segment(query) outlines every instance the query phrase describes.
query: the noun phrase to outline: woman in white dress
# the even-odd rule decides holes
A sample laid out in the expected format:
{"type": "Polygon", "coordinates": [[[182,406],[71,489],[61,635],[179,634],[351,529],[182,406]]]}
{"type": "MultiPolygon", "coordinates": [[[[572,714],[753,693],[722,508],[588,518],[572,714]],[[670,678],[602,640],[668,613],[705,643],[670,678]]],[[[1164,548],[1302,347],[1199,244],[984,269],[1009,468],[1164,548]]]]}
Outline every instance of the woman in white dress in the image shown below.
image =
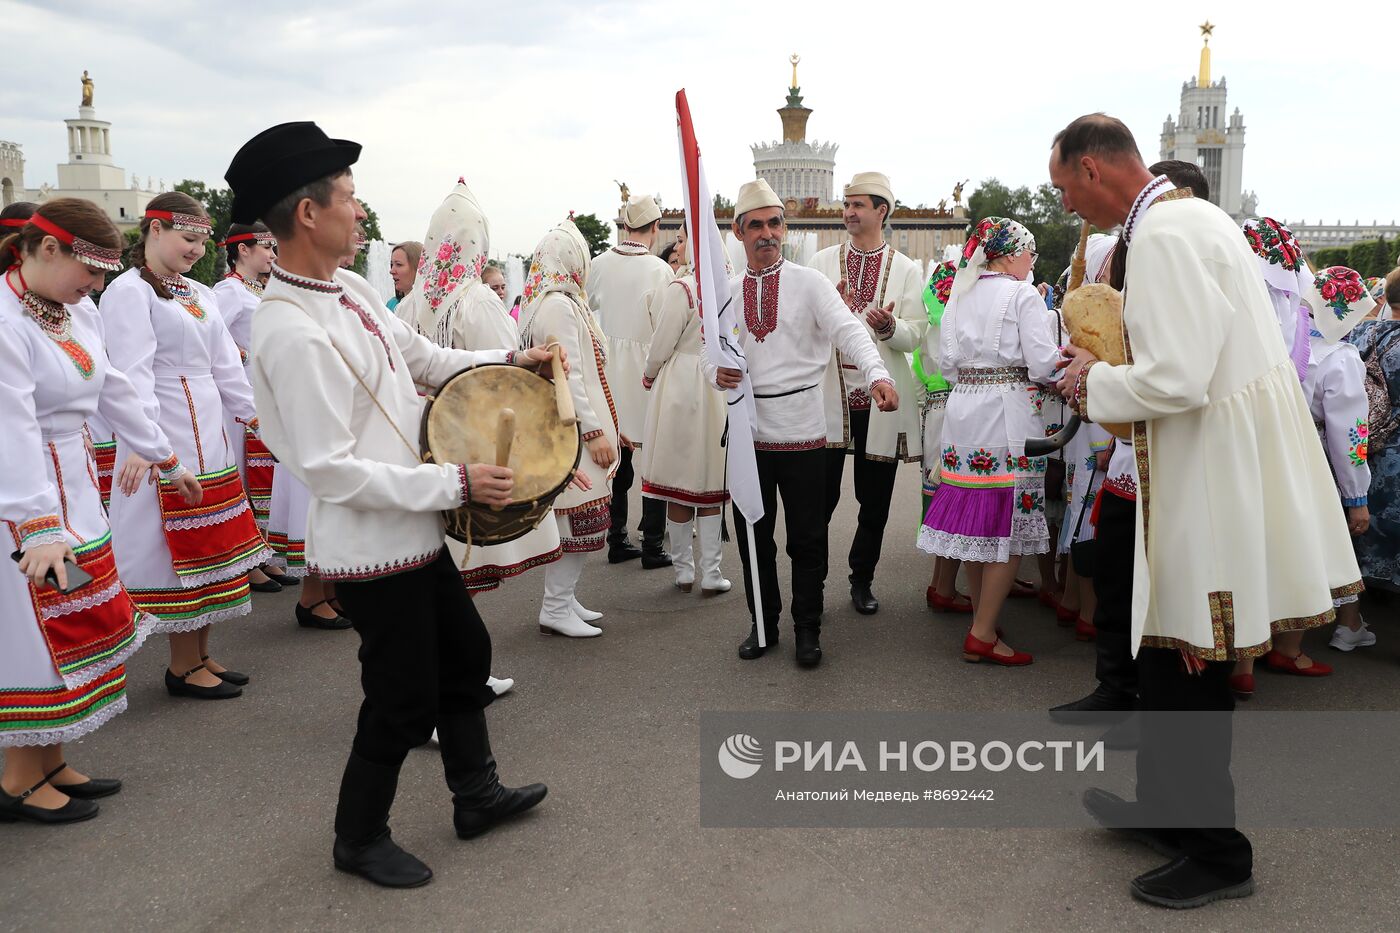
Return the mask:
{"type": "Polygon", "coordinates": [[[997,618],[1011,587],[1020,555],[1046,553],[1050,543],[1044,510],[1044,459],[1025,456],[1024,441],[1044,431],[1034,408],[1035,384],[1054,380],[1059,352],[1042,296],[1027,281],[1036,257],[1034,237],[1017,221],[994,217],[982,220],[965,247],[942,323],[941,373],[952,385],[943,422],[941,477],[920,531],[919,548],[939,556],[964,561],[974,606],[973,623],[962,648],[965,660],[1024,666],[1033,660],[1029,654],[1012,650],[997,634],[997,618]]]}
{"type": "MultiPolygon", "coordinates": [[[[165,490],[145,485],[130,498],[113,496],[111,514],[117,567],[137,606],[157,618],[152,630],[169,634],[171,655],[164,682],[170,695],[217,700],[239,696],[247,675],[230,671],[209,656],[209,625],[251,611],[247,574],[272,556],[257,528],[238,474],[234,448],[224,431],[226,409],[242,424],[257,428],[252,393],[235,344],[216,309],[218,304],[210,289],[183,276],[203,254],[211,226],[199,203],[181,192],[167,192],[152,199],[140,224],[142,237],[129,257],[133,266],[110,284],[101,302],[109,359],[131,379],[148,413],[161,425],[179,457],[197,474],[205,496],[199,511],[181,510],[165,490]]],[[[119,435],[117,463],[124,465],[131,451],[119,435]]]]}
{"type": "Polygon", "coordinates": [[[137,610],[116,575],[110,530],[87,447],[84,423],[99,412],[138,456],[120,477],[123,492],[145,485],[151,467],[191,502],[199,502],[199,485],[177,460],[162,430],[149,418],[130,382],[106,360],[101,317],[86,297],[107,272],[120,268],[121,235],[99,207],[86,200],[49,200],[23,227],[7,228],[0,247],[0,415],[0,521],[11,549],[22,552],[22,561],[0,565],[0,746],[5,748],[5,767],[0,782],[0,822],[68,823],[96,816],[99,807],[92,800],[120,791],[120,780],[90,778],[65,763],[63,745],[94,730],[126,708],[125,663],[149,634],[149,618],[137,610]],[[65,595],[44,582],[51,570],[61,587],[73,582],[71,561],[91,576],[93,581],[65,595]]]}
{"type": "MultiPolygon", "coordinates": [[[[642,479],[642,496],[667,502],[666,524],[677,588],[690,593],[696,581],[697,566],[694,554],[693,531],[697,525],[700,544],[699,572],[702,596],[712,596],[730,591],[731,584],[721,573],[723,505],[728,501],[725,449],[722,444],[728,417],[725,398],[705,377],[702,361],[701,320],[695,298],[695,277],[685,273],[651,296],[651,312],[655,327],[643,373],[642,386],[650,392],[638,468],[642,479]]],[[[686,245],[682,236],[672,250],[684,266],[686,245]]]]}
{"type": "Polygon", "coordinates": [[[572,222],[567,220],[546,234],[534,253],[523,293],[525,302],[520,315],[520,348],[545,347],[555,337],[571,362],[568,381],[586,448],[579,467],[588,488],[569,487],[553,504],[564,556],[545,568],[545,591],[539,618],[541,631],[576,637],[596,637],[603,630],[581,618],[576,611],[576,590],[587,554],[603,549],[610,522],[611,481],[618,465],[618,421],[605,373],[607,343],[587,302],[584,290],[590,259],[587,243],[572,222]]]}
{"type": "MultiPolygon", "coordinates": [[[[269,273],[276,254],[276,240],[262,223],[248,225],[232,224],[218,247],[225,249],[229,271],[213,288],[219,311],[237,347],[246,372],[250,359],[252,313],[260,302],[263,289],[262,277],[269,273]]],[[[225,432],[234,449],[256,524],[265,534],[268,528],[271,496],[275,472],[275,459],[255,434],[226,411],[225,432]]],[[[284,586],[297,585],[298,580],[270,565],[249,571],[250,588],[255,592],[279,592],[284,586]]]]}

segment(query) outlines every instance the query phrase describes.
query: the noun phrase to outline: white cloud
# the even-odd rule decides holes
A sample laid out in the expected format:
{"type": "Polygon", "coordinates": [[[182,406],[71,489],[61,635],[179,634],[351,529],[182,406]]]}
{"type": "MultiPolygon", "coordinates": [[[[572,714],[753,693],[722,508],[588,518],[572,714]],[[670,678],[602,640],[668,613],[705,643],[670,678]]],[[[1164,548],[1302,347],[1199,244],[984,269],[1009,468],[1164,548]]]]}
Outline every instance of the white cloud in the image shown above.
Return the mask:
{"type": "MultiPolygon", "coordinates": [[[[567,4],[545,0],[494,3],[346,2],[187,4],[133,0],[118,4],[0,2],[6,36],[6,81],[0,88],[0,137],[24,144],[29,185],[54,180],[53,166],[67,157],[61,120],[74,114],[81,69],[92,71],[99,115],[112,122],[116,162],[144,177],[220,179],[233,152],[251,135],[282,119],[316,119],[327,131],[365,144],[356,183],[392,238],[420,238],[432,211],[459,175],[465,176],[491,216],[495,251],[529,251],[542,233],[570,210],[610,216],[618,200],[613,178],[679,203],[673,98],[686,86],[715,189],[731,195],[753,172],[749,144],[775,138],[793,50],[803,54],[799,71],[812,137],[839,142],[838,176],[871,169],[886,171],[905,203],[936,203],[961,177],[1037,185],[1044,177],[1050,137],[1079,113],[1101,109],[1126,119],[1149,160],[1156,156],[1162,120],[1177,109],[1181,82],[1195,73],[1199,49],[1196,15],[1123,4],[1097,6],[1089,17],[1064,6],[1020,1],[991,5],[712,2],[702,5],[626,2],[567,4]]],[[[1267,7],[1217,2],[1213,58],[1246,122],[1245,186],[1259,192],[1261,209],[1280,217],[1388,219],[1399,213],[1391,173],[1400,133],[1384,116],[1396,89],[1383,47],[1360,51],[1360,38],[1393,34],[1400,25],[1394,6],[1352,7],[1317,22],[1317,6],[1283,2],[1267,7]]]]}

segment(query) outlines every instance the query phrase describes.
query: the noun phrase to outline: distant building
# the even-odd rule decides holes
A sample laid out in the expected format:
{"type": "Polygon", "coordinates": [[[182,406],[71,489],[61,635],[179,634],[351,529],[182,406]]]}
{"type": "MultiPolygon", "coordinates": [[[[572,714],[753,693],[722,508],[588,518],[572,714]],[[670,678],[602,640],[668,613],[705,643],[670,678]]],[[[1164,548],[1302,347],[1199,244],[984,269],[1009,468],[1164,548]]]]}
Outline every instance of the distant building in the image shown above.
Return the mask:
{"type": "Polygon", "coordinates": [[[87,199],[99,205],[120,228],[126,229],[138,224],[147,204],[157,193],[149,178],[144,186],[135,175],[127,185],[125,170],[115,165],[112,156],[110,123],[99,119],[92,104],[92,83],[87,79],[84,83],[84,98],[77,117],[65,120],[68,143],[68,162],[57,166],[57,187],[45,183],[34,189],[25,186],[25,162],[20,144],[0,140],[0,198],[5,205],[24,200],[41,203],[55,198],[74,197],[87,199]]]}
{"type": "Polygon", "coordinates": [[[1214,27],[1208,21],[1200,27],[1204,41],[1198,75],[1182,85],[1179,115],[1175,120],[1169,115],[1162,129],[1160,158],[1197,163],[1202,168],[1210,187],[1210,199],[1238,221],[1246,219],[1254,211],[1246,211],[1246,197],[1243,191],[1242,172],[1245,141],[1245,126],[1238,106],[1232,114],[1228,112],[1226,81],[1223,76],[1217,81],[1212,82],[1209,39],[1214,27]]]}

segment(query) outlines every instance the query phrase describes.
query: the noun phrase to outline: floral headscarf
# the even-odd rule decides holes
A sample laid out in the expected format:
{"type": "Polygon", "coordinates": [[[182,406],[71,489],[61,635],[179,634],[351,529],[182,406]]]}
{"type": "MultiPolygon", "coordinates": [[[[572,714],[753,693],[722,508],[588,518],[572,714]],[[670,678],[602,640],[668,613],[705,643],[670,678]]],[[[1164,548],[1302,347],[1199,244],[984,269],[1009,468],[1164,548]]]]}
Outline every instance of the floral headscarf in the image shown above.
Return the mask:
{"type": "Polygon", "coordinates": [[[1303,297],[1312,310],[1313,325],[1326,341],[1335,343],[1345,337],[1375,306],[1375,302],[1368,292],[1359,272],[1343,266],[1333,266],[1316,273],[1310,292],[1303,297]]]}
{"type": "Polygon", "coordinates": [[[1367,277],[1364,281],[1366,288],[1372,299],[1379,303],[1383,303],[1386,290],[1386,281],[1384,277],[1378,276],[1367,277]]]}
{"type": "Polygon", "coordinates": [[[602,346],[607,346],[588,303],[584,287],[590,267],[590,252],[585,240],[571,219],[567,220],[548,232],[540,242],[533,255],[522,293],[521,329],[523,334],[527,332],[538,304],[548,294],[561,293],[573,300],[583,314],[595,336],[602,346]]]}
{"type": "Polygon", "coordinates": [[[975,282],[990,261],[998,258],[1017,255],[1025,251],[1035,249],[1035,239],[1027,228],[1015,220],[999,217],[988,217],[979,222],[965,244],[950,296],[963,292],[975,282]]]}
{"type": "Polygon", "coordinates": [[[1292,294],[1300,298],[1307,293],[1311,277],[1301,249],[1290,229],[1272,218],[1265,217],[1244,221],[1243,233],[1252,250],[1258,258],[1266,282],[1275,289],[1292,294]]]}
{"type": "MultiPolygon", "coordinates": [[[[486,264],[489,247],[489,224],[476,198],[461,178],[431,218],[418,265],[414,289],[419,330],[431,337],[436,330],[447,327],[448,311],[465,296],[471,285],[479,279],[486,264]]],[[[445,346],[451,343],[438,341],[445,346]]]]}

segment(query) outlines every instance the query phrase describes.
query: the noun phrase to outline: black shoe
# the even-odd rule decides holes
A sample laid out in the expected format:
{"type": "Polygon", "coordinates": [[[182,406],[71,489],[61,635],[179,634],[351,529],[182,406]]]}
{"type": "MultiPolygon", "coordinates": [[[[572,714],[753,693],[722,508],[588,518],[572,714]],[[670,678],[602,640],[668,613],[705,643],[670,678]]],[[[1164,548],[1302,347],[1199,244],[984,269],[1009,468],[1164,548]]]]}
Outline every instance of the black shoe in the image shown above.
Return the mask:
{"type": "MultiPolygon", "coordinates": [[[[236,671],[226,670],[221,672],[211,672],[225,682],[237,686],[245,686],[250,683],[250,676],[236,671]]],[[[206,662],[209,660],[209,656],[202,656],[201,661],[206,662]]]]}
{"type": "Polygon", "coordinates": [[[1253,874],[1246,874],[1242,879],[1223,877],[1206,865],[1190,857],[1182,856],[1169,863],[1135,878],[1130,885],[1132,895],[1141,900],[1169,908],[1184,909],[1199,907],[1217,900],[1246,897],[1254,893],[1253,874]]]}
{"type": "Polygon", "coordinates": [[[796,627],[796,650],[795,655],[798,665],[804,667],[814,667],[821,663],[822,657],[822,651],[819,641],[819,628],[811,626],[796,627]]]}
{"type": "Polygon", "coordinates": [[[328,619],[317,615],[313,610],[318,606],[329,603],[329,600],[323,600],[310,607],[305,607],[298,603],[295,608],[295,614],[299,626],[327,630],[344,630],[352,627],[352,621],[340,614],[328,619]]]}
{"type": "Polygon", "coordinates": [[[644,570],[658,569],[673,566],[673,559],[658,545],[654,547],[643,546],[641,556],[641,565],[644,570]]]}
{"type": "Polygon", "coordinates": [[[877,613],[880,604],[872,592],[870,582],[853,582],[850,589],[852,603],[857,612],[864,615],[871,615],[877,613]]]}
{"type": "Polygon", "coordinates": [[[57,789],[70,797],[85,800],[91,800],[114,795],[122,789],[122,782],[118,779],[92,778],[83,783],[70,785],[51,784],[57,789]]]}
{"type": "Polygon", "coordinates": [[[393,841],[389,830],[385,828],[381,834],[364,844],[352,844],[337,836],[333,848],[333,861],[336,869],[362,877],[378,885],[393,888],[411,888],[427,884],[433,877],[431,869],[414,856],[403,849],[393,841]]]}
{"type": "Polygon", "coordinates": [[[0,822],[12,822],[25,821],[45,825],[56,825],[83,821],[95,817],[99,811],[99,805],[92,801],[71,795],[69,800],[62,807],[51,809],[28,805],[24,801],[45,785],[51,783],[51,779],[65,768],[66,764],[53,769],[38,782],[17,796],[12,796],[0,789],[0,822]]]}
{"type": "Polygon", "coordinates": [[[1182,854],[1175,832],[1167,829],[1145,828],[1139,825],[1146,820],[1140,804],[1123,800],[1115,794],[1099,788],[1089,788],[1082,796],[1083,807],[1099,825],[1106,829],[1147,846],[1159,854],[1174,859],[1182,854]]]}
{"type": "Polygon", "coordinates": [[[751,626],[751,630],[749,634],[739,647],[738,655],[741,659],[748,660],[756,659],[762,656],[768,648],[776,647],[779,639],[776,627],[769,629],[765,626],[766,647],[759,645],[756,623],[751,626]]]}
{"type": "Polygon", "coordinates": [[[640,558],[643,554],[642,550],[633,544],[625,534],[609,539],[608,560],[609,564],[616,564],[640,558]]]}
{"type": "Polygon", "coordinates": [[[167,668],[165,672],[165,686],[170,696],[210,700],[221,700],[239,697],[242,693],[242,688],[222,680],[215,686],[204,686],[189,684],[185,679],[194,673],[205,668],[203,663],[181,675],[176,675],[167,668]]]}
{"type": "Polygon", "coordinates": [[[1118,723],[1124,719],[1126,714],[1134,710],[1135,698],[1130,695],[1120,693],[1099,682],[1091,693],[1078,700],[1051,708],[1049,712],[1052,720],[1064,723],[1081,724],[1118,723]]]}
{"type": "Polygon", "coordinates": [[[250,582],[249,587],[252,592],[263,593],[276,593],[281,592],[283,588],[281,584],[270,578],[262,582],[255,583],[250,582]]]}
{"type": "Polygon", "coordinates": [[[504,787],[499,781],[494,757],[491,751],[484,710],[476,710],[439,713],[438,735],[446,781],[453,793],[454,825],[459,839],[469,839],[481,835],[506,820],[532,809],[547,796],[547,787],[540,782],[517,788],[504,787]]]}
{"type": "Polygon", "coordinates": [[[454,825],[459,838],[465,840],[481,835],[503,821],[529,810],[544,800],[547,794],[547,786],[542,783],[534,783],[517,788],[500,787],[500,798],[493,804],[484,808],[454,807],[454,825]]]}
{"type": "Polygon", "coordinates": [[[300,585],[301,580],[296,577],[274,571],[264,567],[263,570],[264,574],[284,588],[300,585]]]}

